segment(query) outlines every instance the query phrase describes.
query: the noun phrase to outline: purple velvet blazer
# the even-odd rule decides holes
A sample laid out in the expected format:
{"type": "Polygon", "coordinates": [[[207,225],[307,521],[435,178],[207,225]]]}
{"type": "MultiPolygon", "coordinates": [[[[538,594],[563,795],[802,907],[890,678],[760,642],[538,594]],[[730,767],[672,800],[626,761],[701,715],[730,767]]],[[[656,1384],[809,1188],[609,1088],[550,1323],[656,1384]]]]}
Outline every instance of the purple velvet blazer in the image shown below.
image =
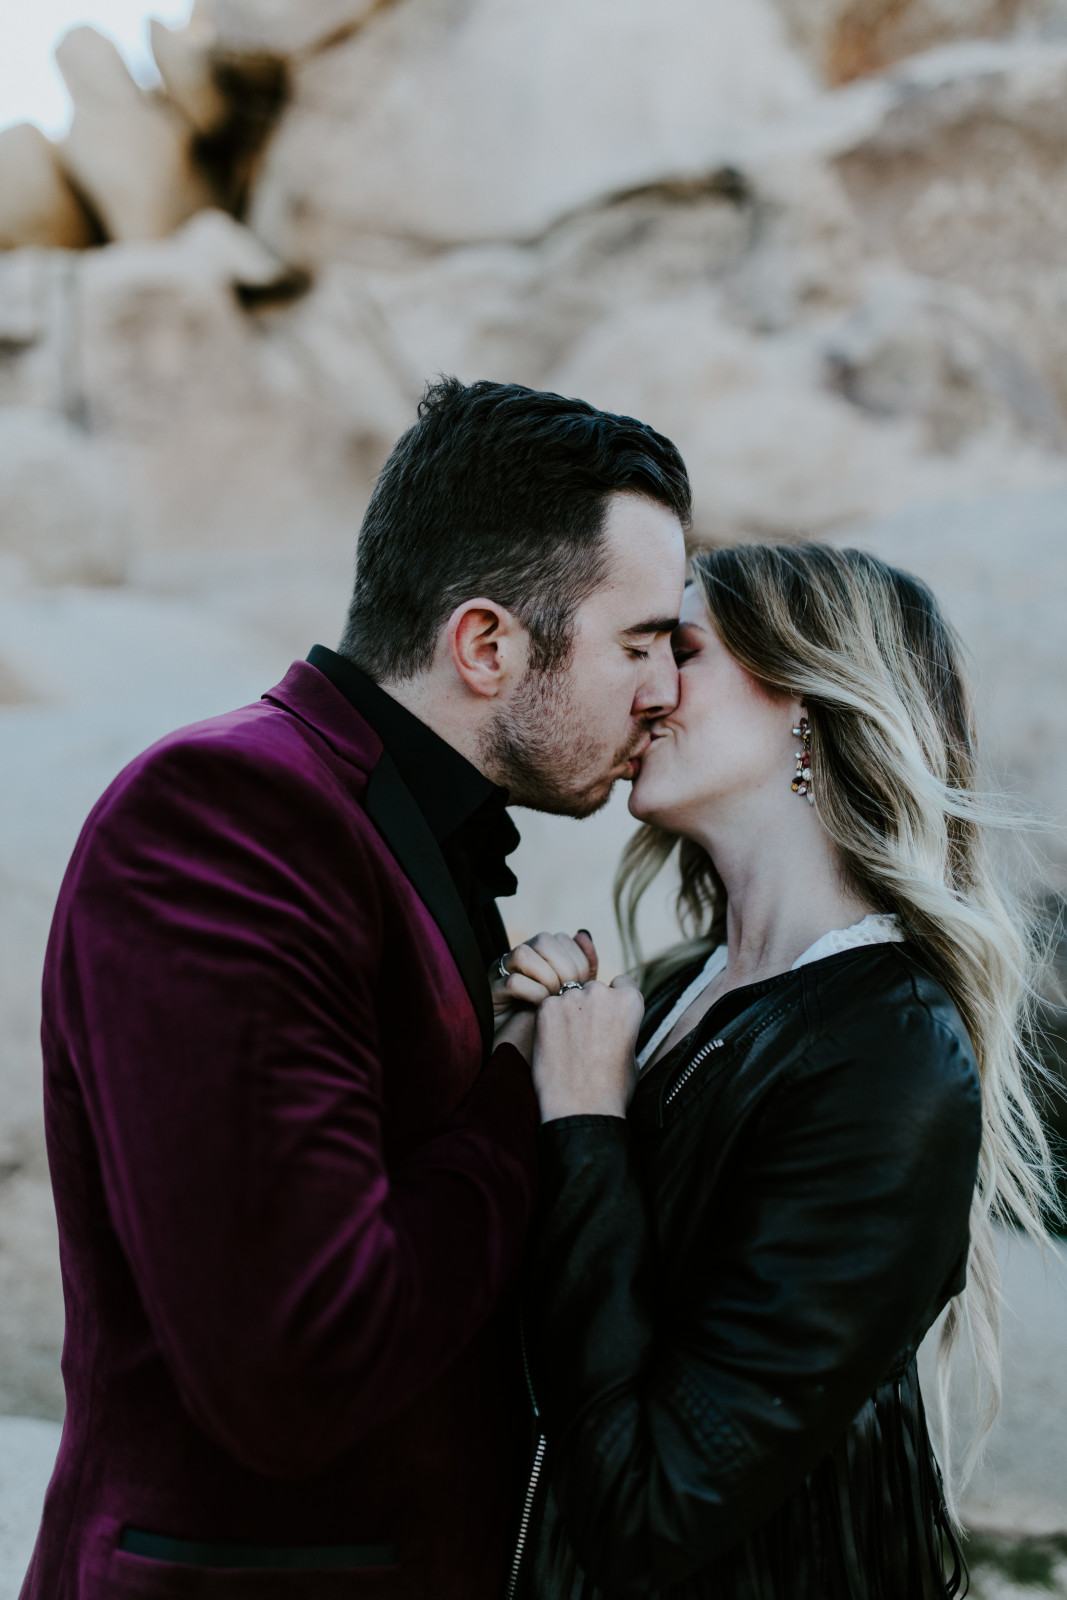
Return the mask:
{"type": "Polygon", "coordinates": [[[526,1065],[507,1047],[486,1061],[491,1025],[486,974],[438,848],[375,733],[319,671],[301,662],[260,703],[171,735],[132,763],[107,790],[85,826],[60,893],[44,976],[45,1109],[66,1303],[66,1424],[22,1600],[181,1600],[184,1596],[319,1600],[489,1600],[499,1594],[513,1536],[524,1423],[509,1298],[532,1205],[537,1114],[526,1065]]]}

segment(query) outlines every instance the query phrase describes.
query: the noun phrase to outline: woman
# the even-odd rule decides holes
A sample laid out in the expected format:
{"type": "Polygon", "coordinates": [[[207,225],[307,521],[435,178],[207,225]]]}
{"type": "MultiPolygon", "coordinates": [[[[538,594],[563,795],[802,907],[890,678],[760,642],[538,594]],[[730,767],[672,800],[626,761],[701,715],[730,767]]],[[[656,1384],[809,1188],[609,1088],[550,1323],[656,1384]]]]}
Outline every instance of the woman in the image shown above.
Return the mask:
{"type": "Polygon", "coordinates": [[[1014,1220],[1040,1235],[1049,1155],[1024,1082],[1021,1025],[1028,950],[993,889],[983,853],[971,715],[954,640],[924,586],[860,552],[812,546],[746,546],[697,556],[678,631],[679,705],[657,724],[633,788],[630,811],[645,824],[624,857],[619,889],[631,935],[639,897],[680,840],[681,908],[697,937],[645,971],[646,1014],[631,984],[597,985],[589,943],[543,938],[508,955],[496,994],[539,1003],[532,1066],[543,1113],[542,1204],[526,1289],[525,1340],[541,1435],[509,1595],[554,1600],[657,1594],[676,1600],[898,1600],[960,1593],[963,1565],[925,1422],[914,1357],[920,1341],[947,1303],[942,1349],[947,1357],[965,1304],[979,1354],[995,1367],[996,1276],[989,1217],[1014,1220]]]}

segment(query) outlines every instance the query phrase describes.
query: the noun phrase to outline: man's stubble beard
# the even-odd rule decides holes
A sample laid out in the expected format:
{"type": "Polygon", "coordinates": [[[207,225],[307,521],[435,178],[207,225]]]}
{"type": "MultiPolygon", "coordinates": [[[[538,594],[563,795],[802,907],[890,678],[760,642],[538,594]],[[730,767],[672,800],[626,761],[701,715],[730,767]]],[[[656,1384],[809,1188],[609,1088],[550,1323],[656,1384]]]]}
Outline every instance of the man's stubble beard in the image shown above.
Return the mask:
{"type": "Polygon", "coordinates": [[[509,802],[536,810],[582,818],[593,814],[606,804],[615,780],[606,775],[622,766],[645,738],[644,728],[636,728],[625,746],[591,771],[588,732],[572,691],[571,674],[563,666],[552,670],[528,669],[509,705],[496,718],[483,737],[480,764],[489,777],[509,790],[509,802]]]}

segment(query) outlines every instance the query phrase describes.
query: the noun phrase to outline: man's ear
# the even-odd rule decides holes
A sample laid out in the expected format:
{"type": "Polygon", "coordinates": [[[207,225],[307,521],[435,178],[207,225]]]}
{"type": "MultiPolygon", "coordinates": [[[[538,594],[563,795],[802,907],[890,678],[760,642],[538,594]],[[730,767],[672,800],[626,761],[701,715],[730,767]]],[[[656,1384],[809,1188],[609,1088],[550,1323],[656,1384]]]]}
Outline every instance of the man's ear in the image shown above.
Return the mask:
{"type": "Polygon", "coordinates": [[[465,602],[452,613],[446,626],[446,639],[453,666],[470,692],[488,698],[494,697],[524,669],[528,645],[528,633],[511,611],[484,597],[465,602]]]}

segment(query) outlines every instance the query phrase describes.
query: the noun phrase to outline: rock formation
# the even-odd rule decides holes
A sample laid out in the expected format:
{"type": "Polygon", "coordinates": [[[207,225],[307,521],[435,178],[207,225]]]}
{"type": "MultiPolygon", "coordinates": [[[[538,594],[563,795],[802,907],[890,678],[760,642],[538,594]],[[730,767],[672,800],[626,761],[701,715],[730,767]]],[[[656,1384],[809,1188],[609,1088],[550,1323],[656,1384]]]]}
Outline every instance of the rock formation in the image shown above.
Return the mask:
{"type": "MultiPolygon", "coordinates": [[[[410,415],[425,378],[442,369],[563,388],[647,416],[678,439],[694,473],[696,538],[717,539],[861,529],[935,503],[1050,489],[1067,482],[1067,279],[1067,5],[1053,0],[645,0],[332,0],[199,0],[187,29],[151,28],[161,88],[140,90],[107,39],[75,28],[57,50],[76,105],[71,132],[58,150],[28,127],[0,135],[0,233],[0,402],[20,411],[7,433],[7,483],[20,483],[29,411],[53,419],[52,444],[76,431],[124,483],[115,550],[131,535],[133,562],[188,548],[286,548],[297,537],[348,538],[378,462],[410,415]]],[[[85,574],[121,570],[87,529],[85,574]]],[[[25,553],[77,535],[4,536],[25,553]]],[[[1057,757],[1045,798],[1061,792],[1057,757]]],[[[42,498],[41,530],[59,525],[42,498]]]]}
{"type": "Polygon", "coordinates": [[[63,148],[64,163],[99,217],[108,238],[118,241],[164,237],[209,200],[209,190],[194,168],[191,156],[192,127],[177,108],[154,100],[139,90],[114,44],[89,26],[70,29],[57,47],[56,58],[74,104],[74,118],[63,148]]]}
{"type": "Polygon", "coordinates": [[[1054,7],[1036,0],[779,0],[798,44],[818,67],[827,82],[837,85],[881,70],[917,52],[961,38],[1001,36],[1028,21],[1048,18],[1054,7]]]}
{"type": "MultiPolygon", "coordinates": [[[[641,0],[548,0],[534,9],[499,0],[200,0],[185,31],[152,26],[161,88],[138,89],[111,43],[85,27],[66,35],[57,52],[76,105],[71,133],[58,151],[25,127],[0,135],[0,166],[24,174],[0,199],[0,402],[19,409],[5,482],[21,484],[28,411],[59,419],[53,443],[77,430],[124,485],[113,549],[131,538],[134,563],[191,548],[288,548],[296,538],[349,538],[377,464],[409,417],[425,379],[441,369],[560,388],[646,416],[677,438],[694,474],[696,538],[777,537],[880,525],[922,506],[1052,488],[1067,482],[1067,223],[1067,7],[1055,0],[641,0]]],[[[68,542],[42,498],[40,535],[5,539],[25,552],[63,545],[54,572],[72,571],[68,542]]],[[[87,529],[85,573],[119,572],[87,529]]],[[[1041,794],[1051,810],[1062,781],[1056,756],[1041,794]]]]}
{"type": "Polygon", "coordinates": [[[89,245],[94,239],[93,223],[62,168],[57,152],[36,126],[21,122],[0,131],[0,250],[34,246],[77,249],[89,245]]]}
{"type": "Polygon", "coordinates": [[[456,244],[472,240],[533,238],[579,207],[661,179],[698,179],[735,159],[750,129],[798,110],[814,99],[814,84],[787,42],[772,0],[660,0],[654,7],[645,0],[544,0],[534,9],[501,0],[411,0],[379,11],[352,37],[294,66],[291,101],[271,147],[251,215],[253,224],[281,253],[318,263],[349,252],[355,237],[368,233],[456,244]]]}
{"type": "Polygon", "coordinates": [[[223,49],[243,54],[262,53],[284,57],[299,56],[343,37],[355,30],[382,4],[382,0],[302,0],[298,5],[292,0],[215,0],[214,13],[220,45],[223,49]]]}
{"type": "Polygon", "coordinates": [[[0,548],[23,556],[32,574],[45,583],[116,583],[124,579],[129,535],[129,510],[121,481],[103,450],[94,447],[81,430],[53,412],[0,408],[0,548]]]}

